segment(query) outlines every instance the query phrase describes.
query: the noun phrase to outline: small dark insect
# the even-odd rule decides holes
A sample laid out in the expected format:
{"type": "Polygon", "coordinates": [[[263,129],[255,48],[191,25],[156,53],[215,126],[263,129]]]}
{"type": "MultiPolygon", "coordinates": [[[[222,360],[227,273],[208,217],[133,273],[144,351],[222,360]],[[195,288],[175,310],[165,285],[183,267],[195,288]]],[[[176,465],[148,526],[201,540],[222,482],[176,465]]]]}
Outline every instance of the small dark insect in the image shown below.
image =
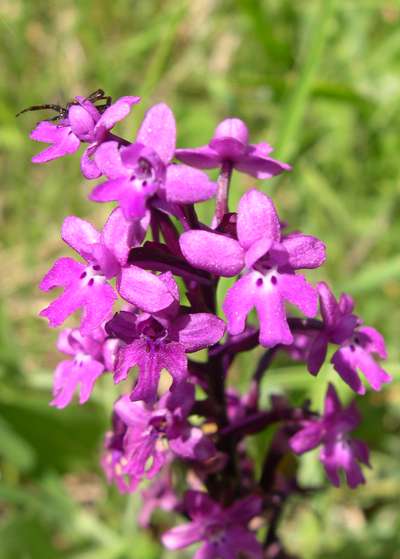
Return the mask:
{"type": "MultiPolygon", "coordinates": [[[[47,104],[33,105],[29,107],[22,110],[15,115],[18,116],[26,112],[32,111],[43,110],[52,110],[58,113],[57,115],[51,118],[44,120],[51,121],[56,121],[61,120],[67,117],[68,113],[70,107],[79,103],[75,100],[71,101],[72,102],[67,103],[65,107],[57,104],[47,104]]],[[[103,89],[98,89],[90,94],[85,100],[92,102],[94,104],[100,101],[104,101],[104,103],[99,105],[95,105],[101,114],[111,105],[112,100],[111,96],[106,96],[103,89]]]]}

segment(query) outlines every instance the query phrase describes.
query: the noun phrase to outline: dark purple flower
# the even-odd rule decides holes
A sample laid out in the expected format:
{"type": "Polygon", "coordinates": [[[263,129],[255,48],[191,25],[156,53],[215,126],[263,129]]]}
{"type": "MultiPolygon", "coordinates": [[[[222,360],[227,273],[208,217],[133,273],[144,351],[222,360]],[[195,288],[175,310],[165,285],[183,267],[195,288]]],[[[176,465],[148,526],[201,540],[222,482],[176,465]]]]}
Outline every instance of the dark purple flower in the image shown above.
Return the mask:
{"type": "Polygon", "coordinates": [[[246,273],[229,290],[224,301],[223,308],[228,320],[228,332],[235,336],[245,330],[247,314],[255,307],[260,320],[260,343],[268,348],[280,343],[288,345],[292,343],[293,337],[287,323],[284,302],[286,300],[296,306],[308,317],[316,316],[318,308],[318,296],[316,291],[303,276],[294,274],[297,269],[318,267],[325,261],[325,245],[314,237],[296,233],[281,237],[280,223],[274,206],[270,198],[256,190],[250,190],[240,199],[237,217],[237,240],[215,232],[200,230],[193,230],[183,233],[180,238],[181,249],[186,259],[194,266],[220,276],[235,276],[246,268],[246,273]]]}
{"type": "Polygon", "coordinates": [[[176,158],[189,165],[202,169],[208,169],[220,167],[225,163],[231,164],[235,169],[260,179],[267,179],[291,169],[289,165],[273,159],[268,156],[274,149],[266,143],[248,144],[248,130],[244,122],[236,118],[230,118],[221,122],[217,127],[209,144],[197,148],[176,150],[176,158]]]}
{"type": "Polygon", "coordinates": [[[139,97],[128,96],[122,97],[101,113],[92,102],[80,96],[76,96],[76,103],[71,105],[66,118],[56,124],[46,121],[39,122],[31,134],[31,138],[37,141],[53,144],[32,158],[33,163],[42,163],[73,153],[79,149],[81,141],[90,144],[82,156],[81,167],[84,176],[89,179],[99,177],[100,173],[95,162],[91,159],[100,144],[111,137],[109,132],[117,122],[126,117],[129,113],[132,105],[140,101],[139,97]]]}
{"type": "Polygon", "coordinates": [[[89,399],[96,381],[108,367],[111,361],[110,357],[111,347],[107,343],[104,330],[100,328],[92,332],[87,336],[83,336],[78,329],[66,329],[60,333],[57,346],[60,351],[73,357],[71,360],[66,360],[59,363],[55,371],[53,389],[53,398],[51,405],[61,409],[65,407],[69,404],[78,385],[80,386],[79,393],[79,403],[83,404],[89,399]]]}
{"type": "Polygon", "coordinates": [[[198,491],[188,491],[185,496],[184,509],[191,518],[191,522],[171,529],[163,534],[162,539],[164,546],[171,550],[181,549],[198,542],[202,542],[201,546],[194,555],[192,559],[238,559],[242,558],[251,559],[262,559],[263,554],[262,547],[254,535],[247,527],[248,523],[256,516],[261,513],[261,499],[254,495],[239,500],[226,509],[213,500],[205,493],[198,491]]]}
{"type": "Polygon", "coordinates": [[[86,261],[86,265],[69,258],[59,258],[43,279],[40,285],[41,290],[47,291],[55,287],[64,287],[64,292],[45,309],[39,315],[48,318],[51,326],[56,327],[63,323],[68,316],[78,309],[82,307],[84,311],[81,326],[82,335],[86,335],[109,317],[116,295],[112,287],[106,281],[120,273],[121,265],[126,262],[131,244],[137,242],[140,238],[140,231],[133,231],[133,227],[139,228],[141,223],[133,225],[124,219],[119,210],[115,210],[110,216],[101,233],[96,230],[90,223],[73,216],[67,217],[64,221],[62,229],[62,237],[64,241],[81,255],[86,261]]]}
{"type": "Polygon", "coordinates": [[[361,326],[362,322],[353,312],[353,302],[348,295],[342,294],[338,302],[326,283],[321,282],[318,286],[321,314],[323,319],[323,328],[314,339],[311,345],[308,357],[308,370],[313,374],[317,374],[326,358],[328,343],[333,343],[340,346],[331,359],[335,369],[346,383],[358,394],[364,394],[366,390],[359,377],[357,370],[361,370],[374,390],[380,390],[383,384],[391,381],[392,377],[378,365],[372,356],[374,352],[384,360],[387,356],[384,340],[381,334],[373,328],[365,326],[361,326]]]}
{"type": "Polygon", "coordinates": [[[172,375],[175,386],[187,378],[187,352],[193,352],[215,344],[224,334],[225,326],[223,321],[211,313],[187,313],[179,304],[179,294],[177,285],[171,273],[167,272],[158,276],[134,266],[122,270],[118,286],[119,292],[123,298],[145,312],[138,314],[123,311],[116,314],[106,327],[111,335],[124,341],[126,345],[119,350],[115,371],[115,381],[119,382],[127,377],[129,369],[136,365],[140,368],[136,385],[131,396],[132,400],[142,400],[148,403],[155,401],[161,370],[165,369],[172,375]]]}
{"type": "Polygon", "coordinates": [[[185,460],[208,460],[215,452],[214,444],[202,432],[200,428],[193,426],[186,420],[194,401],[194,386],[187,383],[181,383],[176,389],[163,396],[152,409],[142,401],[132,401],[129,396],[124,396],[117,401],[114,407],[114,433],[106,435],[106,452],[103,462],[109,481],[116,481],[118,486],[125,491],[133,491],[144,477],[150,479],[156,475],[171,457],[171,453],[185,460]]]}
{"type": "Polygon", "coordinates": [[[320,459],[332,484],[336,486],[340,486],[340,479],[339,475],[340,469],[344,471],[348,485],[353,488],[365,482],[359,462],[369,466],[369,454],[367,445],[359,440],[350,438],[349,433],[357,427],[361,420],[359,413],[354,403],[346,408],[342,407],[333,385],[329,384],[326,396],[323,416],[318,419],[313,419],[302,422],[302,428],[290,439],[289,443],[294,453],[301,454],[322,445],[320,459]]]}
{"type": "Polygon", "coordinates": [[[176,134],[175,116],[167,105],[161,103],[154,106],[148,111],[140,128],[135,143],[127,147],[119,147],[117,142],[106,142],[96,151],[95,160],[101,172],[110,179],[97,186],[90,195],[91,199],[98,202],[117,201],[128,219],[139,219],[145,215],[148,200],[157,193],[168,201],[185,204],[207,200],[216,193],[216,184],[210,181],[206,174],[183,165],[171,164],[175,152],[176,134]]]}

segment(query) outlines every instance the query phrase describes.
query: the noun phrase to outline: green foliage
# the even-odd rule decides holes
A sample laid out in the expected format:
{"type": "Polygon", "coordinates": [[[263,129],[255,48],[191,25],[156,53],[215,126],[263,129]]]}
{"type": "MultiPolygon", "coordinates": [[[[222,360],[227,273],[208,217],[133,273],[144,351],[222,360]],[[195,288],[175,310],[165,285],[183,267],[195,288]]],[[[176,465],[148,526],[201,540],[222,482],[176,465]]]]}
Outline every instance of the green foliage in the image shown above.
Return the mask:
{"type": "MultiPolygon", "coordinates": [[[[31,112],[15,120],[15,112],[37,102],[66,102],[77,93],[88,93],[101,86],[115,98],[126,93],[143,95],[144,101],[120,131],[131,138],[146,107],[157,100],[166,100],[175,111],[179,125],[179,145],[196,145],[208,139],[217,121],[231,113],[246,120],[255,140],[265,139],[277,147],[277,154],[294,165],[294,172],[265,183],[265,192],[273,191],[280,214],[292,224],[326,241],[329,259],[325,268],[309,277],[331,281],[337,293],[343,288],[356,295],[358,312],[386,335],[395,382],[380,394],[370,394],[361,402],[365,419],[361,433],[373,450],[368,486],[352,493],[345,489],[316,492],[289,505],[281,530],[289,548],[304,558],[359,557],[388,559],[398,557],[400,518],[399,438],[400,412],[398,325],[400,321],[399,191],[400,113],[400,6],[395,0],[313,0],[297,2],[290,0],[113,0],[59,0],[3,0],[0,4],[0,130],[2,261],[0,324],[0,559],[151,559],[172,557],[136,529],[138,497],[126,498],[107,488],[97,462],[114,392],[110,378],[99,384],[92,404],[58,412],[48,407],[52,370],[58,358],[53,347],[56,334],[35,316],[46,300],[35,287],[55,256],[69,252],[59,241],[61,219],[72,213],[102,224],[107,210],[88,203],[76,159],[68,158],[38,168],[30,164],[30,157],[38,148],[26,136],[39,115],[31,112]]],[[[327,380],[337,379],[328,365],[315,380],[299,366],[280,360],[264,381],[264,403],[272,391],[286,390],[294,401],[307,395],[318,408],[327,380]]],[[[317,462],[308,457],[298,461],[303,482],[318,488],[325,483],[317,462]]],[[[255,359],[243,355],[233,369],[232,382],[241,383],[251,374],[255,359]]],[[[233,202],[253,183],[245,177],[233,180],[233,202]]],[[[253,441],[254,456],[262,456],[262,447],[271,435],[253,441]]],[[[203,205],[202,217],[210,215],[210,204],[203,205]]]]}

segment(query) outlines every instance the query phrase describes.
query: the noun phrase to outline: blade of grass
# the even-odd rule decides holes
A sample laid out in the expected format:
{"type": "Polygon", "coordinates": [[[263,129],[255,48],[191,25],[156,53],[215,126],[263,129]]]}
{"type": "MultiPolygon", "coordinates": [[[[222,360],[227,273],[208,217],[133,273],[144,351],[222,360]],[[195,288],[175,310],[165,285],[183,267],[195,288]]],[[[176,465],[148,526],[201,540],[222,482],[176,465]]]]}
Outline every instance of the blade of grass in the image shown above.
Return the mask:
{"type": "Polygon", "coordinates": [[[300,63],[297,81],[282,111],[282,122],[278,136],[278,140],[276,146],[276,152],[279,158],[284,160],[289,159],[299,135],[299,130],[307,107],[307,103],[321,60],[323,51],[328,35],[327,31],[336,4],[335,0],[321,0],[314,16],[313,22],[311,26],[312,32],[304,61],[300,63]]]}
{"type": "Polygon", "coordinates": [[[326,177],[315,168],[305,162],[301,170],[301,183],[305,191],[309,193],[312,198],[329,216],[334,223],[343,230],[350,233],[356,231],[356,224],[354,218],[350,213],[343,199],[330,185],[326,177]]]}
{"type": "Polygon", "coordinates": [[[165,68],[177,35],[177,29],[187,12],[187,4],[186,0],[182,0],[165,14],[164,26],[158,44],[152,57],[142,86],[139,92],[139,96],[145,98],[149,96],[154,88],[161,78],[165,68]]]}
{"type": "Polygon", "coordinates": [[[349,291],[353,294],[365,293],[373,290],[377,288],[381,288],[383,283],[395,279],[400,279],[400,255],[385,262],[374,262],[363,268],[362,272],[361,272],[350,280],[345,282],[340,286],[343,291],[349,291]]]}
{"type": "MultiPolygon", "coordinates": [[[[263,3],[259,0],[237,0],[237,3],[242,13],[246,15],[252,26],[254,34],[264,51],[265,58],[273,57],[281,60],[283,64],[286,64],[290,58],[291,54],[287,46],[277,39],[273,19],[267,17],[263,8],[263,3]]],[[[265,76],[263,80],[265,83],[265,76]]]]}

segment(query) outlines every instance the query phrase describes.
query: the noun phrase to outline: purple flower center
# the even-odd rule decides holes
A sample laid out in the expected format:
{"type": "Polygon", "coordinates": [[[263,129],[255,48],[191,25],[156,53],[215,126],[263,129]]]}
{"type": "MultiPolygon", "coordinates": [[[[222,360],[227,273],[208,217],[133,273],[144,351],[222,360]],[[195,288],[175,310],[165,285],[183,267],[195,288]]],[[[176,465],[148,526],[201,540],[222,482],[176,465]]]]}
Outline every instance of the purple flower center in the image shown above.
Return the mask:
{"type": "Polygon", "coordinates": [[[140,324],[140,329],[141,335],[145,338],[150,341],[154,341],[158,340],[160,341],[164,341],[168,334],[166,328],[156,320],[152,317],[140,324]]]}
{"type": "Polygon", "coordinates": [[[79,367],[81,367],[91,359],[91,356],[81,351],[77,353],[74,358],[74,363],[79,367]]]}
{"type": "Polygon", "coordinates": [[[267,289],[272,287],[276,287],[278,283],[278,273],[276,269],[271,267],[266,267],[262,269],[257,265],[256,275],[258,276],[255,283],[258,288],[262,288],[267,289]]]}
{"type": "Polygon", "coordinates": [[[81,286],[84,287],[91,287],[94,285],[98,285],[106,283],[106,279],[99,265],[91,265],[86,267],[80,276],[81,286]]]}
{"type": "Polygon", "coordinates": [[[220,523],[215,523],[207,527],[206,534],[206,538],[216,549],[222,544],[226,543],[226,536],[225,531],[223,527],[220,523]]]}
{"type": "Polygon", "coordinates": [[[151,425],[155,431],[159,434],[163,435],[166,431],[168,424],[167,416],[163,415],[161,416],[157,416],[152,418],[151,421],[151,425]]]}
{"type": "Polygon", "coordinates": [[[129,179],[135,191],[140,192],[144,192],[150,195],[157,191],[160,185],[160,179],[157,175],[156,169],[154,167],[147,159],[140,157],[137,161],[136,165],[132,168],[132,172],[129,179]]]}

